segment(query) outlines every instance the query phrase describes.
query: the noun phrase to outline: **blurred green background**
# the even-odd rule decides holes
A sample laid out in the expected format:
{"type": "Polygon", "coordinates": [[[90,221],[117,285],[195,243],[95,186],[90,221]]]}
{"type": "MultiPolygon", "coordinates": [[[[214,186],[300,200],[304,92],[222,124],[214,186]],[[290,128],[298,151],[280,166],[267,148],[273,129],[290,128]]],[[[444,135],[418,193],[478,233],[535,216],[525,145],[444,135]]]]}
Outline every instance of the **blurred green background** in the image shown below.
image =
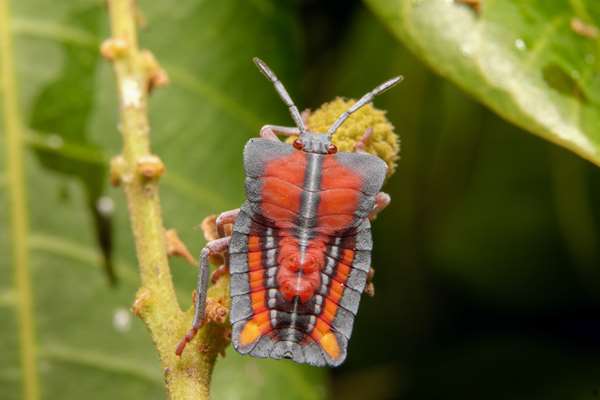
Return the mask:
{"type": "MultiPolygon", "coordinates": [[[[600,399],[600,272],[599,229],[600,173],[596,166],[503,120],[451,83],[435,75],[394,37],[379,6],[369,7],[359,1],[192,1],[140,0],[141,44],[152,50],[171,78],[171,84],[151,95],[152,147],[168,167],[160,189],[166,227],[176,229],[195,255],[204,243],[197,226],[206,215],[237,207],[243,200],[242,146],[264,123],[291,124],[284,105],[250,60],[259,55],[278,73],[300,108],[315,108],[336,96],[357,97],[389,77],[402,73],[406,81],[374,102],[395,125],[402,147],[398,170],[383,188],[392,195],[392,204],[374,223],[375,298],[363,297],[345,365],[335,370],[310,368],[290,363],[242,358],[229,349],[216,368],[213,387],[214,399],[600,399]]],[[[2,86],[16,78],[21,115],[1,113],[0,164],[0,399],[19,399],[22,395],[17,308],[23,296],[31,296],[36,327],[37,367],[44,399],[155,399],[164,398],[162,374],[148,334],[129,310],[138,281],[123,194],[108,184],[107,162],[120,149],[114,81],[110,65],[99,57],[98,46],[109,33],[104,1],[12,0],[9,18],[17,76],[1,75],[2,86]],[[29,250],[32,291],[26,294],[13,284],[16,267],[12,261],[5,122],[10,118],[20,120],[26,134],[26,187],[28,191],[29,250]],[[111,287],[103,268],[112,264],[118,284],[111,287]]],[[[196,272],[179,259],[171,262],[181,305],[189,307],[196,272]]],[[[1,102],[13,101],[2,92],[1,102]]],[[[585,101],[595,106],[593,95],[585,101]]]]}

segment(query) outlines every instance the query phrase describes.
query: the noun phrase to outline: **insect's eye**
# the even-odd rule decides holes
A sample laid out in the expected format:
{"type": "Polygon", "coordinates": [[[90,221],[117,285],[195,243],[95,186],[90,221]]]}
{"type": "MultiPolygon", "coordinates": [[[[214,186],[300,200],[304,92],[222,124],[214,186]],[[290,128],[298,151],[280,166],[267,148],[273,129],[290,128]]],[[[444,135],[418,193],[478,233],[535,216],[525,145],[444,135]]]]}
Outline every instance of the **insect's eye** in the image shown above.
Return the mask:
{"type": "Polygon", "coordinates": [[[301,140],[300,139],[296,139],[293,143],[293,147],[299,150],[302,150],[304,146],[301,140]]]}
{"type": "Polygon", "coordinates": [[[333,144],[329,144],[327,148],[328,154],[333,154],[337,153],[337,146],[336,146],[333,144]]]}

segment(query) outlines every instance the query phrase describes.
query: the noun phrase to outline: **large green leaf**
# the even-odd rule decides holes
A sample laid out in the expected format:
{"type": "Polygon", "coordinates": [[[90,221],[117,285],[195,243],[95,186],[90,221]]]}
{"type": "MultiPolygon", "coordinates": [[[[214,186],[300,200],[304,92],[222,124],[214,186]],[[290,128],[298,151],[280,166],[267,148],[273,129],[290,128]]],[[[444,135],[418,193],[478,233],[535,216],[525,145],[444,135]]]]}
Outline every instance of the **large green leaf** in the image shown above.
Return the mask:
{"type": "MultiPolygon", "coordinates": [[[[35,370],[44,399],[164,398],[162,371],[149,337],[142,324],[128,310],[138,284],[135,256],[123,196],[119,189],[107,188],[107,160],[120,150],[114,80],[110,66],[97,56],[99,45],[109,32],[104,0],[49,2],[42,0],[11,1],[12,11],[9,17],[14,53],[0,53],[1,58],[13,55],[16,73],[1,76],[2,88],[15,81],[20,91],[17,100],[1,95],[0,101],[18,103],[22,116],[0,114],[0,189],[0,287],[0,398],[21,399],[23,391],[22,369],[19,355],[24,346],[17,310],[20,299],[31,298],[34,304],[28,315],[35,321],[35,370]],[[26,178],[19,182],[28,190],[28,265],[16,263],[11,252],[9,190],[4,147],[7,134],[5,121],[18,119],[26,135],[26,178]],[[111,253],[119,283],[116,288],[109,287],[100,267],[111,253]],[[14,271],[30,270],[32,289],[28,291],[13,285],[14,271]],[[110,225],[111,203],[114,233],[98,224],[98,212],[92,208],[100,199],[105,222],[110,225]]],[[[141,33],[142,46],[152,49],[171,77],[171,85],[154,93],[150,106],[153,148],[168,167],[161,188],[164,220],[168,228],[176,228],[193,253],[198,253],[204,241],[195,228],[205,215],[238,206],[243,201],[242,146],[265,122],[284,123],[288,114],[275,93],[251,63],[251,56],[263,56],[294,89],[299,43],[294,8],[275,2],[230,0],[215,2],[148,0],[139,2],[145,27],[141,33]]],[[[218,362],[214,379],[214,398],[272,398],[315,399],[325,397],[324,371],[285,362],[272,362],[241,357],[228,349],[226,358],[218,362]]],[[[177,259],[172,262],[180,300],[185,307],[190,306],[196,272],[177,259]]]]}
{"type": "Polygon", "coordinates": [[[600,2],[593,0],[550,1],[540,0],[508,0],[502,1],[480,0],[480,11],[459,1],[439,0],[365,0],[399,38],[443,76],[452,80],[505,118],[530,131],[573,151],[600,166],[600,74],[600,46],[598,28],[600,24],[600,2]]]}

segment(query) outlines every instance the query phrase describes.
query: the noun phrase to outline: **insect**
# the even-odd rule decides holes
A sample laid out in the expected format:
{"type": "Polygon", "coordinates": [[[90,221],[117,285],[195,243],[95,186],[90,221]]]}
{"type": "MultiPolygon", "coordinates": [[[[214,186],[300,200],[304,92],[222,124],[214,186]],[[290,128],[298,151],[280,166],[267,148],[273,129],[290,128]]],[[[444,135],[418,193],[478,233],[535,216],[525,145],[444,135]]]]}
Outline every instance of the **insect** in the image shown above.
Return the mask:
{"type": "Polygon", "coordinates": [[[389,195],[379,191],[385,179],[387,166],[383,160],[360,150],[371,133],[367,131],[354,152],[338,152],[331,138],[350,115],[401,80],[399,76],[385,82],[366,94],[336,120],[326,133],[308,132],[302,117],[282,83],[264,62],[255,57],[254,63],[272,83],[288,108],[297,127],[265,126],[260,130],[260,138],[249,139],[244,149],[245,187],[247,199],[240,208],[220,214],[216,221],[220,238],[209,242],[201,252],[193,326],[177,347],[176,353],[180,355],[202,325],[209,277],[209,255],[227,253],[230,278],[232,341],[234,348],[240,353],[263,358],[286,359],[317,366],[338,366],[344,361],[361,295],[365,287],[370,269],[372,242],[370,222],[390,201],[389,195]],[[278,136],[298,136],[293,145],[279,141],[278,136]],[[224,225],[233,223],[232,236],[225,236],[224,225]]]}

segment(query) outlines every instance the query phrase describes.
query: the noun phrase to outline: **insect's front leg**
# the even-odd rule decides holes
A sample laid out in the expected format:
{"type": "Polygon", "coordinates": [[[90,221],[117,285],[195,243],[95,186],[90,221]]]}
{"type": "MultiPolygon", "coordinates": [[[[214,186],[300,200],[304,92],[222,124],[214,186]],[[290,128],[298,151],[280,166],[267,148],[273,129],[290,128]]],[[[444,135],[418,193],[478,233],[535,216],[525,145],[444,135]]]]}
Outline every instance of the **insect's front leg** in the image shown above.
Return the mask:
{"type": "Polygon", "coordinates": [[[209,241],[202,250],[200,255],[195,306],[195,312],[192,327],[185,336],[179,343],[176,350],[176,354],[180,356],[189,342],[193,339],[202,325],[204,320],[207,294],[209,279],[209,257],[212,255],[220,254],[227,250],[230,242],[230,236],[209,241]]]}
{"type": "Polygon", "coordinates": [[[239,208],[223,212],[217,217],[215,223],[217,228],[217,232],[220,238],[225,237],[226,235],[224,230],[224,226],[228,224],[233,224],[240,212],[239,208]]]}
{"type": "Polygon", "coordinates": [[[300,134],[300,130],[295,127],[288,127],[273,125],[266,125],[261,128],[260,133],[260,137],[263,138],[275,141],[280,141],[277,135],[290,136],[295,136],[300,134]]]}
{"type": "Polygon", "coordinates": [[[367,141],[371,138],[373,132],[373,128],[372,127],[368,127],[363,134],[359,140],[355,143],[354,148],[354,152],[365,153],[365,149],[367,141]]]}
{"type": "Polygon", "coordinates": [[[375,197],[375,204],[372,210],[369,214],[369,220],[374,220],[380,212],[384,209],[390,204],[391,200],[391,199],[390,195],[384,192],[379,192],[375,197]]]}
{"type": "MultiPolygon", "coordinates": [[[[384,192],[379,192],[375,197],[375,204],[372,210],[369,214],[369,220],[374,220],[380,212],[384,209],[390,204],[391,200],[390,195],[384,192]]],[[[375,290],[373,282],[373,277],[376,271],[371,267],[369,270],[367,277],[367,283],[365,287],[364,291],[368,296],[373,297],[375,293],[375,290]]]]}
{"type": "Polygon", "coordinates": [[[374,297],[375,293],[375,289],[373,281],[374,273],[375,275],[375,270],[371,267],[367,275],[367,280],[365,288],[362,292],[366,294],[370,297],[374,297]]]}
{"type": "MultiPolygon", "coordinates": [[[[240,208],[232,210],[226,211],[220,214],[216,219],[215,223],[217,230],[218,237],[222,238],[227,236],[225,230],[225,225],[233,224],[240,212],[240,208]]],[[[228,272],[228,268],[227,257],[224,258],[224,263],[217,268],[213,273],[211,277],[211,281],[214,285],[220,278],[228,272]]]]}

